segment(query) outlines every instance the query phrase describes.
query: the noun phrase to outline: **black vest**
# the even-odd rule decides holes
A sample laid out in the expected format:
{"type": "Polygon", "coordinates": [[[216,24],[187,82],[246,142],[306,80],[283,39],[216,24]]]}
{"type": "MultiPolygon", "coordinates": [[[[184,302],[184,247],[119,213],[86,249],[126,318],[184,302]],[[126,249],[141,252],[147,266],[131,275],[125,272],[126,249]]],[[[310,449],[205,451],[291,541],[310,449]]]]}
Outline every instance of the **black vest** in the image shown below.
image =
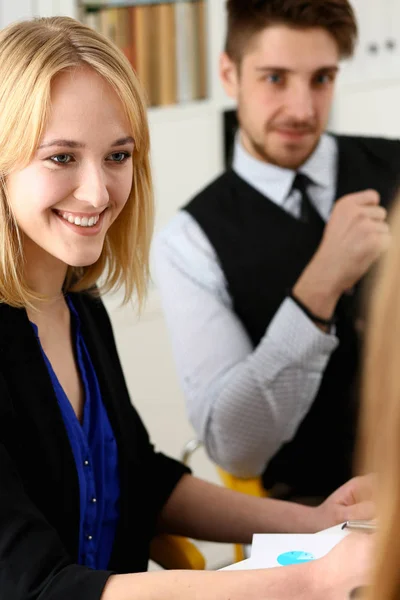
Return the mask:
{"type": "MultiPolygon", "coordinates": [[[[256,348],[280,305],[317,249],[323,233],[321,228],[297,220],[263,195],[230,170],[225,173],[194,198],[185,208],[199,224],[215,249],[224,272],[235,311],[245,327],[256,348]]],[[[288,486],[291,495],[326,496],[351,476],[358,401],[357,384],[360,355],[359,341],[354,325],[358,309],[359,284],[354,293],[341,298],[336,309],[338,347],[331,356],[315,400],[292,440],[281,448],[268,464],[263,477],[265,487],[270,488],[278,482],[288,486]]],[[[388,140],[339,136],[337,140],[339,152],[336,198],[369,188],[375,189],[380,193],[382,206],[388,206],[397,188],[400,172],[400,142],[388,140]]]]}

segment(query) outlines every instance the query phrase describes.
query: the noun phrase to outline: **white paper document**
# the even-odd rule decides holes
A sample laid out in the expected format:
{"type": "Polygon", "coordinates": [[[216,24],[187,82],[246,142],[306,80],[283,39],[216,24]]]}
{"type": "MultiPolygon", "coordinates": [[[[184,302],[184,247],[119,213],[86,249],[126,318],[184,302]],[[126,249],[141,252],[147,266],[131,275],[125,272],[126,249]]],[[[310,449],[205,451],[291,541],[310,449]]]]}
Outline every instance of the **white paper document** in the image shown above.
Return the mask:
{"type": "Polygon", "coordinates": [[[326,554],[339,542],[347,535],[347,531],[342,529],[340,525],[327,530],[322,531],[317,534],[255,534],[253,537],[251,556],[249,559],[225,568],[224,570],[254,569],[263,568],[268,568],[291,565],[292,564],[299,564],[320,558],[326,554]]]}
{"type": "Polygon", "coordinates": [[[299,564],[320,558],[328,553],[343,537],[341,533],[328,533],[325,535],[303,534],[254,534],[253,539],[251,558],[252,568],[266,568],[299,564]]]}

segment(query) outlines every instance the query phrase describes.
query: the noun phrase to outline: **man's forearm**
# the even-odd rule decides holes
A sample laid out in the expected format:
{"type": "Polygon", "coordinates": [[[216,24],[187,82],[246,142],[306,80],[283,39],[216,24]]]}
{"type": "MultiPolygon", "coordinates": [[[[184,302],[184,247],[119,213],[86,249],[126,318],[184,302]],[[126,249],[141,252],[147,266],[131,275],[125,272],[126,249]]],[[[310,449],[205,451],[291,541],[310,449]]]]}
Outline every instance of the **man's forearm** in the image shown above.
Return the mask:
{"type": "MultiPolygon", "coordinates": [[[[188,400],[190,414],[194,414],[194,403],[207,402],[211,405],[206,429],[203,435],[207,450],[213,460],[225,469],[240,477],[249,477],[261,474],[269,461],[286,441],[291,439],[307,413],[316,395],[327,363],[338,342],[335,336],[321,333],[291,299],[287,298],[280,307],[259,345],[242,364],[237,364],[222,376],[214,398],[212,390],[205,390],[203,398],[188,400]]],[[[186,394],[190,398],[190,389],[186,394]]]]}
{"type": "Polygon", "coordinates": [[[329,273],[322,272],[313,260],[307,266],[294,286],[293,291],[294,295],[313,313],[323,319],[330,319],[334,313],[341,294],[339,290],[333,286],[329,278],[329,273]]]}

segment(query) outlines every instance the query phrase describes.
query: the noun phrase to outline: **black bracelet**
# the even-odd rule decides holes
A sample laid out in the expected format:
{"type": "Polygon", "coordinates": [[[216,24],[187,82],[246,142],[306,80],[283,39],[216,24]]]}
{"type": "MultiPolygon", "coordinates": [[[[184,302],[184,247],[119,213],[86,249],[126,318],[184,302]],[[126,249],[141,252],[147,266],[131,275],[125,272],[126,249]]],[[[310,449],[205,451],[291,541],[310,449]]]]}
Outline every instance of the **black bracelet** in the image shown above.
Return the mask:
{"type": "Polygon", "coordinates": [[[336,320],[334,315],[329,319],[325,319],[321,317],[316,315],[305,306],[294,294],[292,290],[288,290],[288,295],[307,316],[311,320],[318,324],[325,326],[330,327],[335,324],[336,320]]]}

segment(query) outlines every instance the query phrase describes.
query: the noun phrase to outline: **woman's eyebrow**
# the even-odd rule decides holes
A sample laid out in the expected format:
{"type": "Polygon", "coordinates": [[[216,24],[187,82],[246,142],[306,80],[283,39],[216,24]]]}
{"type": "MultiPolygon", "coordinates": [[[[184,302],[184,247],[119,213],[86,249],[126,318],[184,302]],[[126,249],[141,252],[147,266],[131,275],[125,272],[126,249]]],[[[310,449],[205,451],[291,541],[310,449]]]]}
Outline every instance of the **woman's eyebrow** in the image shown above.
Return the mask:
{"type": "MultiPolygon", "coordinates": [[[[55,139],[48,142],[42,143],[39,147],[39,149],[51,147],[55,146],[57,147],[80,148],[84,148],[85,144],[73,140],[63,139],[55,139]]],[[[118,139],[110,145],[111,147],[115,147],[123,145],[130,143],[134,144],[134,139],[130,136],[126,136],[118,139]]]]}

